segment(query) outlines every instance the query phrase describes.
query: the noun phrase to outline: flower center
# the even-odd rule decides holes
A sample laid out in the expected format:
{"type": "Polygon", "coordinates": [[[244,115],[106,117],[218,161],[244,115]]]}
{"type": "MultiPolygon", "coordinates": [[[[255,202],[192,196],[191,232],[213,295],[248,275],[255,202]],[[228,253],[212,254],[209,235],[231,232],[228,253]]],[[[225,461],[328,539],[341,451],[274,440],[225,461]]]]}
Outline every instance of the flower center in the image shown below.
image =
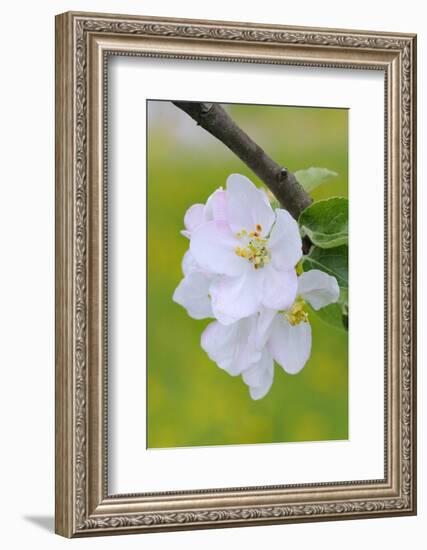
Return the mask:
{"type": "Polygon", "coordinates": [[[253,264],[254,268],[258,269],[263,267],[269,263],[271,258],[269,250],[267,246],[268,239],[261,236],[262,226],[258,224],[256,226],[256,230],[249,233],[244,229],[235,235],[246,245],[242,247],[238,246],[235,247],[235,253],[239,256],[246,259],[253,264]]]}
{"type": "Polygon", "coordinates": [[[284,312],[285,317],[292,326],[296,326],[302,322],[308,322],[308,314],[305,310],[305,302],[301,297],[297,297],[291,308],[284,312]]]}

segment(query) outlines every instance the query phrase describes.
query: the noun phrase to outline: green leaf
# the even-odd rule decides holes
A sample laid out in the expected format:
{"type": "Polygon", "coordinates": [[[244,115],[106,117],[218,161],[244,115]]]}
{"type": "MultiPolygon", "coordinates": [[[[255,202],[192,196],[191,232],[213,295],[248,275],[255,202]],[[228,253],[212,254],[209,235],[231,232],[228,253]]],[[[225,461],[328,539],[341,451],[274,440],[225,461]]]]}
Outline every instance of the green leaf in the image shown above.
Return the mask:
{"type": "Polygon", "coordinates": [[[348,244],[348,199],[341,197],[335,197],[315,202],[306,208],[299,217],[299,222],[303,235],[307,235],[314,244],[322,248],[333,248],[344,244],[348,244]]]}
{"type": "Polygon", "coordinates": [[[344,315],[348,316],[348,288],[341,288],[340,291],[339,303],[341,307],[343,314],[344,315]]]}
{"type": "Polygon", "coordinates": [[[329,325],[330,325],[341,330],[346,330],[346,325],[344,319],[344,315],[341,307],[339,303],[333,303],[318,310],[314,310],[314,309],[310,307],[310,315],[314,315],[329,325]]]}
{"type": "Polygon", "coordinates": [[[331,326],[348,332],[348,288],[340,288],[340,296],[338,302],[329,305],[317,310],[313,309],[308,303],[309,312],[331,326]]]}
{"type": "Polygon", "coordinates": [[[336,277],[342,295],[348,288],[348,248],[345,244],[336,248],[324,249],[314,246],[308,255],[304,256],[303,261],[303,267],[304,271],[308,271],[312,269],[318,269],[325,272],[330,275],[336,277]]]}
{"type": "Polygon", "coordinates": [[[308,192],[310,192],[318,186],[330,179],[338,176],[338,173],[328,169],[319,167],[311,167],[305,170],[299,170],[294,173],[295,176],[298,181],[304,188],[308,192]]]}
{"type": "Polygon", "coordinates": [[[319,269],[336,278],[340,289],[340,296],[338,302],[317,310],[312,309],[313,313],[328,324],[347,330],[348,328],[348,247],[344,245],[337,247],[328,249],[324,249],[314,246],[308,255],[304,256],[302,262],[303,271],[309,271],[312,269],[319,269]]]}

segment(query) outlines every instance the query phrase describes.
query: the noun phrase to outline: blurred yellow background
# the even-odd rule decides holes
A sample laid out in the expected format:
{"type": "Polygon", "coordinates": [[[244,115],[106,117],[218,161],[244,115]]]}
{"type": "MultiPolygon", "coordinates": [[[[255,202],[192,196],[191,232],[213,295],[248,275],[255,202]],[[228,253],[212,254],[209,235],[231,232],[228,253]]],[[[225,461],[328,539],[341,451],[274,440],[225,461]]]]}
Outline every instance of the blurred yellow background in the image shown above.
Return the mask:
{"type": "MultiPolygon", "coordinates": [[[[198,321],[190,318],[184,309],[172,301],[173,292],[182,277],[181,260],[189,241],[180,234],[186,209],[194,203],[203,203],[216,188],[224,186],[229,173],[246,174],[256,185],[263,186],[257,177],[230,151],[169,102],[150,100],[147,104],[148,211],[147,356],[148,448],[348,439],[348,340],[346,332],[332,327],[314,317],[310,317],[313,339],[312,354],[304,369],[297,376],[288,375],[276,364],[273,386],[265,398],[254,402],[240,377],[231,377],[210,360],[200,346],[200,336],[210,320],[198,321]]],[[[235,120],[272,158],[292,171],[317,166],[335,171],[340,175],[312,191],[314,200],[335,196],[348,196],[348,110],[342,109],[241,105],[224,105],[235,120]]]]}

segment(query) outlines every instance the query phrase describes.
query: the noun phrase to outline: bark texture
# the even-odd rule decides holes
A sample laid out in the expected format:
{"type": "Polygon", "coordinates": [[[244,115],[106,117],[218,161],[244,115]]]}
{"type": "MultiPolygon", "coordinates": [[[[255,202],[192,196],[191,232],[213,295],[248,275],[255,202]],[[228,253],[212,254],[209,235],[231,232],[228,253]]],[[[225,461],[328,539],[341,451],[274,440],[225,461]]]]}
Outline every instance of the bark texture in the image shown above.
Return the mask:
{"type": "Polygon", "coordinates": [[[242,130],[219,104],[213,103],[187,102],[177,101],[173,104],[184,111],[203,128],[223,143],[251,169],[265,184],[271,191],[283,207],[296,219],[303,210],[312,203],[312,199],[298,182],[294,174],[278,164],[256,143],[242,130]]]}

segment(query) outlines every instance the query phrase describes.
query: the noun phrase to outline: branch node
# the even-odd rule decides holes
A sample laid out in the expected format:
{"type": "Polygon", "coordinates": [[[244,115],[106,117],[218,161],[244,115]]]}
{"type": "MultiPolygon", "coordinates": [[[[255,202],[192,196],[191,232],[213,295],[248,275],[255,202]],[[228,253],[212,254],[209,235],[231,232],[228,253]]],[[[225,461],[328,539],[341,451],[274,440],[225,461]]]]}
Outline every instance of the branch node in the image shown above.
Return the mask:
{"type": "Polygon", "coordinates": [[[282,167],[280,171],[280,179],[282,179],[283,180],[288,178],[288,175],[289,173],[287,169],[288,168],[282,167]]]}

